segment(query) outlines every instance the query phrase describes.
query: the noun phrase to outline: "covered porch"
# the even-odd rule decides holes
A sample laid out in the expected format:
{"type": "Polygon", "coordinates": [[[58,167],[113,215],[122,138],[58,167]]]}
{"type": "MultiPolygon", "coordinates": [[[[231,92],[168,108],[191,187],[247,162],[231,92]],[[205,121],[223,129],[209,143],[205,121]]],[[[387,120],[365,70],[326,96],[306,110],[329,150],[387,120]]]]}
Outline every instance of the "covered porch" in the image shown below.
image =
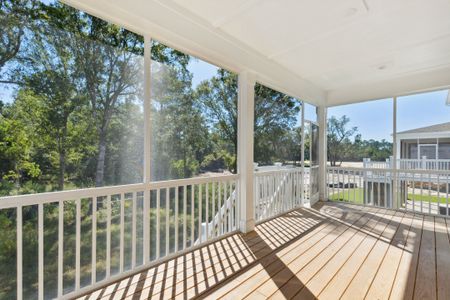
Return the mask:
{"type": "Polygon", "coordinates": [[[257,225],[252,233],[245,235],[237,233],[231,234],[209,244],[187,252],[136,274],[114,282],[78,298],[81,299],[190,299],[194,298],[207,299],[362,299],[446,299],[450,297],[448,282],[450,278],[450,248],[449,244],[450,224],[446,218],[420,215],[398,210],[390,210],[327,202],[315,204],[312,208],[299,208],[257,225]]]}
{"type": "MultiPolygon", "coordinates": [[[[0,129],[1,162],[9,167],[0,170],[0,211],[5,240],[0,246],[0,258],[9,266],[0,272],[0,297],[21,299],[338,299],[450,299],[450,161],[430,162],[416,152],[414,162],[404,155],[398,125],[398,98],[433,91],[447,91],[450,87],[450,4],[447,0],[420,1],[359,0],[335,1],[276,1],[84,0],[44,0],[31,3],[39,3],[39,13],[21,30],[13,19],[11,33],[24,33],[22,48],[10,58],[0,84],[14,85],[4,104],[0,98],[0,121],[9,118],[0,129]],[[385,98],[389,108],[373,126],[374,133],[381,124],[392,123],[381,161],[349,161],[350,166],[332,165],[330,150],[342,143],[360,146],[371,141],[345,137],[336,143],[329,131],[329,113],[333,108],[360,103],[372,103],[385,98]],[[30,70],[23,61],[36,63],[30,70]]],[[[438,136],[447,146],[450,136],[438,136]]],[[[14,14],[4,13],[0,16],[7,21],[14,14]]],[[[0,85],[0,97],[8,90],[0,85]]]]}

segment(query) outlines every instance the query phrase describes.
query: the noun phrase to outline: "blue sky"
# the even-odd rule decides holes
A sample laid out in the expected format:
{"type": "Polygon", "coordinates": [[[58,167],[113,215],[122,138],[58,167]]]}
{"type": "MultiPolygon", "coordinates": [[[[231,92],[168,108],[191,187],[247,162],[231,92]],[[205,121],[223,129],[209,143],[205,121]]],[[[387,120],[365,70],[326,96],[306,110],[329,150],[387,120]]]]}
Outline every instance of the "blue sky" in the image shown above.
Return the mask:
{"type": "MultiPolygon", "coordinates": [[[[392,99],[380,100],[334,107],[328,109],[328,117],[334,116],[339,117],[346,114],[350,119],[349,126],[356,126],[363,139],[384,139],[392,141],[393,121],[393,104],[392,99]]],[[[397,97],[397,132],[446,122],[450,122],[450,106],[446,106],[447,90],[438,91],[407,96],[397,97]]]]}
{"type": "Polygon", "coordinates": [[[193,74],[193,78],[192,83],[194,88],[201,82],[205,80],[209,79],[214,76],[219,68],[214,65],[208,63],[198,59],[194,58],[192,59],[191,59],[188,65],[188,70],[193,74]]]}
{"type": "MultiPolygon", "coordinates": [[[[206,62],[199,59],[194,58],[189,61],[188,69],[193,75],[193,79],[192,81],[194,89],[201,81],[209,79],[214,76],[219,68],[211,64],[206,62]]],[[[316,113],[314,105],[306,104],[305,115],[305,119],[311,120],[313,121],[317,121],[316,113]]]]}

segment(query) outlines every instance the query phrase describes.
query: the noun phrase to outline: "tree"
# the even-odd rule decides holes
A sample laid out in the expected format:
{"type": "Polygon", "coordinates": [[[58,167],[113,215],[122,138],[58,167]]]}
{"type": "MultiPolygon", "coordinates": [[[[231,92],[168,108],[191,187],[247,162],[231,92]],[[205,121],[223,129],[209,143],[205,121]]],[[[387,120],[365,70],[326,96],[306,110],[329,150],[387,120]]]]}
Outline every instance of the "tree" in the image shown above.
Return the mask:
{"type": "Polygon", "coordinates": [[[4,71],[4,67],[10,62],[27,60],[27,57],[20,57],[21,50],[26,40],[26,36],[25,32],[27,28],[33,27],[33,20],[39,19],[40,13],[39,7],[40,5],[39,1],[27,0],[0,0],[0,71],[3,76],[0,76],[0,83],[15,84],[21,83],[13,78],[4,77],[9,73],[4,71]]]}
{"type": "Polygon", "coordinates": [[[186,178],[198,173],[205,154],[209,152],[211,148],[209,140],[209,135],[205,120],[201,112],[201,108],[193,95],[192,84],[192,74],[181,64],[168,64],[155,61],[152,67],[153,90],[152,97],[152,109],[151,113],[152,123],[152,179],[156,180],[180,178],[186,178]]]}
{"type": "MultiPolygon", "coordinates": [[[[290,152],[285,147],[292,148],[291,143],[285,140],[292,138],[291,131],[294,131],[300,111],[300,102],[289,96],[266,87],[257,83],[255,86],[255,112],[254,129],[255,141],[254,145],[255,161],[261,162],[265,164],[270,164],[281,159],[287,160],[286,154],[290,152]]],[[[197,94],[204,109],[210,123],[217,124],[215,129],[223,139],[232,144],[235,152],[237,148],[237,76],[229,72],[223,70],[219,70],[216,76],[210,80],[202,82],[197,89],[197,94]]],[[[300,151],[300,145],[297,150],[300,151]]],[[[296,157],[290,157],[291,160],[296,157]]]]}
{"type": "Polygon", "coordinates": [[[338,161],[341,165],[344,156],[347,151],[352,149],[350,139],[357,131],[357,127],[347,128],[350,120],[347,116],[343,115],[340,119],[333,116],[328,120],[327,129],[327,142],[328,158],[332,166],[336,166],[338,161]]]}
{"type": "Polygon", "coordinates": [[[225,148],[225,150],[216,152],[220,154],[215,157],[216,161],[222,159],[229,162],[228,169],[234,173],[236,170],[236,159],[230,161],[229,155],[236,157],[237,145],[237,93],[238,89],[237,80],[237,75],[222,69],[219,69],[214,77],[209,80],[204,81],[196,88],[195,96],[198,100],[201,106],[204,115],[207,121],[210,126],[210,130],[216,133],[217,137],[216,141],[220,140],[225,142],[221,148],[225,148]]]}

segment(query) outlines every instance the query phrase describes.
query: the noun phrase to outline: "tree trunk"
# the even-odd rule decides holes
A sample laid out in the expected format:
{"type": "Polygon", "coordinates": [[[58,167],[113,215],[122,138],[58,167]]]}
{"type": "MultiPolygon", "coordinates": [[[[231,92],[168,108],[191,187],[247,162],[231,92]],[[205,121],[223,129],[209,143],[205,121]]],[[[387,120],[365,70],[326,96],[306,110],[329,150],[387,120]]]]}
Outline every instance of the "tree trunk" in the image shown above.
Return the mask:
{"type": "Polygon", "coordinates": [[[66,156],[65,149],[62,149],[59,154],[59,161],[60,165],[59,169],[58,188],[60,191],[64,190],[64,177],[66,165],[66,156]]]}
{"type": "Polygon", "coordinates": [[[98,187],[103,186],[104,182],[104,169],[105,165],[106,147],[106,133],[103,129],[100,133],[99,138],[98,155],[97,159],[96,178],[95,183],[97,188],[98,187]]]}
{"type": "Polygon", "coordinates": [[[67,118],[66,120],[66,126],[64,126],[62,136],[60,139],[59,146],[59,169],[58,184],[58,188],[60,191],[64,190],[64,178],[66,166],[66,151],[65,146],[66,146],[67,126],[67,118]]]}

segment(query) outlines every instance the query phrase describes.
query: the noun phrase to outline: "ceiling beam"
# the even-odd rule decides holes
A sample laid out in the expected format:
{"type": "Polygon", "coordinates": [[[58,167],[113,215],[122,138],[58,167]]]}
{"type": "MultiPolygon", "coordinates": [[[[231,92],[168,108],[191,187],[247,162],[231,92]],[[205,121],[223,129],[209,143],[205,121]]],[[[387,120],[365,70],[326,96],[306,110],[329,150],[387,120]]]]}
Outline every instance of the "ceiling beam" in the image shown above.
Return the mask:
{"type": "Polygon", "coordinates": [[[383,99],[414,94],[431,91],[449,89],[450,87],[450,66],[430,71],[417,73],[409,75],[376,82],[371,82],[366,84],[362,83],[355,85],[328,91],[327,94],[327,106],[333,106],[361,102],[373,100],[383,99]]]}

